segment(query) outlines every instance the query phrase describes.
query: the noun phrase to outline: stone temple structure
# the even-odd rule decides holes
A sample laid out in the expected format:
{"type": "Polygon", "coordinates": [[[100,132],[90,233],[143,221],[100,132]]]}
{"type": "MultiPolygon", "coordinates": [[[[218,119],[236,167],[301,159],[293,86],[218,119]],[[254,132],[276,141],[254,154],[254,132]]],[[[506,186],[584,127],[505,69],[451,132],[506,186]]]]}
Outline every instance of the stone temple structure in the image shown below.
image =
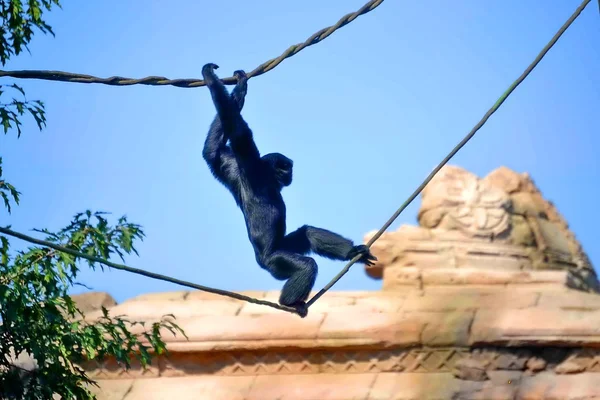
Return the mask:
{"type": "MultiPolygon", "coordinates": [[[[419,226],[404,226],[381,237],[372,248],[380,262],[365,271],[371,278],[382,279],[382,290],[367,292],[328,292],[311,308],[306,319],[265,307],[194,291],[147,294],[110,307],[112,314],[127,314],[132,319],[153,320],[172,312],[190,340],[165,334],[171,355],[158,358],[147,371],[136,367],[126,373],[111,360],[84,366],[100,384],[99,399],[132,400],[144,399],[273,400],[504,399],[508,400],[561,399],[600,399],[600,306],[599,283],[589,261],[572,232],[552,204],[544,199],[529,177],[501,167],[482,179],[460,168],[448,166],[425,188],[418,217],[419,226]]],[[[108,295],[94,294],[100,300],[85,303],[89,318],[94,318],[94,303],[111,304],[108,295]]],[[[252,292],[252,296],[277,301],[277,292],[252,292]]]]}

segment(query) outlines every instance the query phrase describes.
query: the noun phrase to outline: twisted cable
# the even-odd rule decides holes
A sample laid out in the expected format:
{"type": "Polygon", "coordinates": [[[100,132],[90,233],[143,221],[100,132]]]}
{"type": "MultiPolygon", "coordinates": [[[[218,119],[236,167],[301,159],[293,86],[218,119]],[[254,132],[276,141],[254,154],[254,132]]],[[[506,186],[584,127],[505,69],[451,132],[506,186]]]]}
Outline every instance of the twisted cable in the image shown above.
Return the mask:
{"type": "MultiPolygon", "coordinates": [[[[0,70],[0,77],[9,77],[23,79],[36,79],[89,84],[94,83],[115,86],[146,85],[153,86],[173,86],[183,88],[192,88],[205,86],[205,82],[200,79],[170,79],[158,76],[150,76],[138,79],[116,76],[101,78],[90,75],[59,71],[41,70],[22,70],[8,71],[0,70]]],[[[318,43],[329,37],[332,33],[379,6],[385,0],[371,0],[355,12],[345,15],[334,25],[322,29],[315,33],[302,43],[291,46],[279,57],[266,61],[247,74],[249,78],[259,76],[273,69],[286,59],[291,57],[308,47],[318,43]]],[[[221,79],[225,85],[234,85],[237,81],[234,76],[221,79]]]]}

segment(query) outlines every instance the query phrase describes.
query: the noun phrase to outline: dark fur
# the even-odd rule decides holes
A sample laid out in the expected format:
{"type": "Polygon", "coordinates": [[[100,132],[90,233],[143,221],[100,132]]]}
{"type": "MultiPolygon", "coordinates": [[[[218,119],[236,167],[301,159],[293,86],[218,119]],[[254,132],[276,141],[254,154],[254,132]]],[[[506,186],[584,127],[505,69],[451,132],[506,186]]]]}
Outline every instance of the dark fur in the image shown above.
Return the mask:
{"type": "Polygon", "coordinates": [[[305,255],[313,252],[321,256],[336,260],[349,260],[360,254],[360,262],[371,265],[376,259],[365,245],[355,246],[352,241],[327,230],[306,225],[286,235],[286,207],[281,194],[282,188],[291,184],[293,161],[278,153],[267,154],[261,157],[253,139],[252,132],[240,114],[247,91],[247,77],[243,71],[235,71],[238,82],[230,95],[213,70],[219,68],[214,64],[207,64],[201,70],[217,111],[217,115],[211,125],[204,147],[203,156],[213,174],[233,195],[245,218],[249,239],[253,246],[256,260],[260,266],[270,272],[275,279],[286,280],[279,300],[280,304],[302,309],[314,284],[318,270],[316,262],[305,255]]]}

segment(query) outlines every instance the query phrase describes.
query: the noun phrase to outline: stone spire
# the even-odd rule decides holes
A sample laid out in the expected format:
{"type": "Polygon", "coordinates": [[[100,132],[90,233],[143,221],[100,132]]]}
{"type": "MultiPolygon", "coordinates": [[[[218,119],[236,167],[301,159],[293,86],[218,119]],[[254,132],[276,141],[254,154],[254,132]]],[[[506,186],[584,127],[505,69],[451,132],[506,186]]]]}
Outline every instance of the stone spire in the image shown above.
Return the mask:
{"type": "MultiPolygon", "coordinates": [[[[373,246],[373,251],[380,260],[376,265],[367,269],[367,275],[377,279],[383,278],[383,290],[397,290],[406,286],[471,285],[525,285],[538,284],[567,287],[590,292],[598,292],[600,286],[595,273],[586,254],[565,221],[550,201],[546,201],[528,174],[519,174],[505,167],[498,168],[482,179],[460,167],[448,166],[443,168],[424,190],[418,217],[419,226],[401,226],[397,231],[384,234],[373,246]]],[[[366,240],[372,236],[372,232],[366,235],[366,240]]]]}

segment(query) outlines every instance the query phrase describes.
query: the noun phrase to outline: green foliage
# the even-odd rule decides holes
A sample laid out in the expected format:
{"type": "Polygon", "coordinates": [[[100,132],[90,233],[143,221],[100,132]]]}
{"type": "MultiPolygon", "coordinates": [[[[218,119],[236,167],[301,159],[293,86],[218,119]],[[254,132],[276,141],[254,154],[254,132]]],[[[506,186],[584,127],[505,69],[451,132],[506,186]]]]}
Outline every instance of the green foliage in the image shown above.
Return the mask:
{"type": "Polygon", "coordinates": [[[38,100],[28,101],[25,98],[25,92],[21,87],[15,84],[10,85],[0,85],[0,101],[5,93],[9,93],[5,89],[13,89],[19,92],[23,98],[22,100],[18,100],[13,97],[7,102],[0,102],[0,119],[3,130],[5,134],[12,128],[16,129],[18,137],[20,137],[22,132],[21,128],[22,124],[19,118],[26,113],[30,114],[34,119],[39,129],[42,130],[46,125],[45,108],[43,102],[38,100]]]}
{"type": "MultiPolygon", "coordinates": [[[[165,344],[160,335],[161,329],[186,335],[168,316],[147,326],[144,322],[133,322],[121,316],[110,316],[108,310],[103,309],[103,314],[97,321],[84,321],[83,316],[67,293],[74,284],[79,271],[79,258],[47,248],[33,247],[11,254],[8,238],[0,236],[0,333],[0,398],[29,399],[51,399],[53,394],[59,394],[64,399],[94,399],[88,385],[93,384],[79,364],[86,361],[112,356],[125,368],[129,368],[131,359],[136,357],[144,368],[151,363],[152,354],[162,354],[166,352],[165,344]],[[36,360],[37,368],[27,370],[15,365],[14,354],[26,354],[36,360]]],[[[128,222],[126,217],[120,217],[114,227],[110,225],[105,213],[87,211],[76,215],[68,226],[54,233],[47,230],[38,230],[45,233],[46,240],[92,256],[107,258],[112,254],[124,255],[135,251],[134,241],[143,237],[143,232],[139,226],[128,222]]],[[[86,260],[90,267],[95,268],[96,263],[86,260]]]]}
{"type": "MultiPolygon", "coordinates": [[[[54,7],[60,7],[60,0],[0,0],[0,18],[2,22],[0,29],[0,61],[4,66],[11,56],[20,54],[24,49],[28,50],[28,45],[32,39],[35,27],[44,34],[48,33],[55,35],[52,29],[42,17],[44,11],[49,11],[54,7]]],[[[32,116],[40,130],[45,126],[46,122],[44,103],[38,100],[26,101],[24,89],[15,84],[9,85],[0,85],[0,121],[5,134],[12,128],[16,129],[18,136],[22,134],[20,117],[26,113],[32,116]],[[11,97],[9,101],[3,101],[3,95],[8,94],[11,89],[20,93],[21,99],[11,97]]]]}
{"type": "MultiPolygon", "coordinates": [[[[67,292],[75,285],[82,259],[49,248],[31,247],[24,251],[12,251],[7,237],[0,235],[0,399],[52,399],[55,394],[64,399],[94,399],[89,386],[95,384],[86,374],[81,365],[87,361],[113,357],[125,368],[130,368],[132,359],[137,359],[143,368],[149,366],[152,357],[167,352],[160,333],[165,332],[186,334],[173,322],[173,316],[164,316],[161,320],[150,323],[130,321],[123,316],[111,316],[106,308],[98,318],[86,320],[67,292]],[[23,365],[22,357],[28,361],[23,365]]],[[[126,217],[118,218],[115,225],[110,224],[106,213],[86,211],[75,215],[69,225],[58,231],[36,230],[46,236],[46,240],[103,260],[117,255],[122,259],[126,254],[136,253],[135,242],[145,237],[141,227],[127,221],[126,217]]],[[[35,27],[44,33],[54,34],[51,28],[42,18],[43,12],[60,5],[58,0],[0,0],[0,62],[4,65],[11,56],[20,54],[29,45],[35,27]]],[[[44,104],[40,101],[26,101],[24,90],[16,84],[0,85],[0,120],[5,134],[12,129],[16,130],[19,138],[22,132],[21,116],[30,114],[41,131],[46,125],[44,104]],[[9,92],[16,96],[4,101],[9,92]]],[[[0,202],[10,214],[12,206],[19,204],[20,192],[3,178],[2,159],[0,155],[0,202]]],[[[97,263],[84,259],[90,268],[96,269],[97,263]]]]}
{"type": "Polygon", "coordinates": [[[43,11],[50,11],[53,6],[60,7],[59,0],[0,0],[0,17],[3,23],[0,29],[0,61],[4,66],[12,55],[19,55],[24,49],[28,50],[28,45],[32,38],[35,28],[39,29],[42,33],[49,33],[55,36],[52,29],[42,18],[43,11]]]}
{"type": "Polygon", "coordinates": [[[5,207],[10,214],[11,210],[11,197],[15,204],[19,205],[20,194],[14,186],[2,179],[2,175],[3,171],[2,166],[2,157],[0,157],[0,197],[3,200],[5,207]]]}

